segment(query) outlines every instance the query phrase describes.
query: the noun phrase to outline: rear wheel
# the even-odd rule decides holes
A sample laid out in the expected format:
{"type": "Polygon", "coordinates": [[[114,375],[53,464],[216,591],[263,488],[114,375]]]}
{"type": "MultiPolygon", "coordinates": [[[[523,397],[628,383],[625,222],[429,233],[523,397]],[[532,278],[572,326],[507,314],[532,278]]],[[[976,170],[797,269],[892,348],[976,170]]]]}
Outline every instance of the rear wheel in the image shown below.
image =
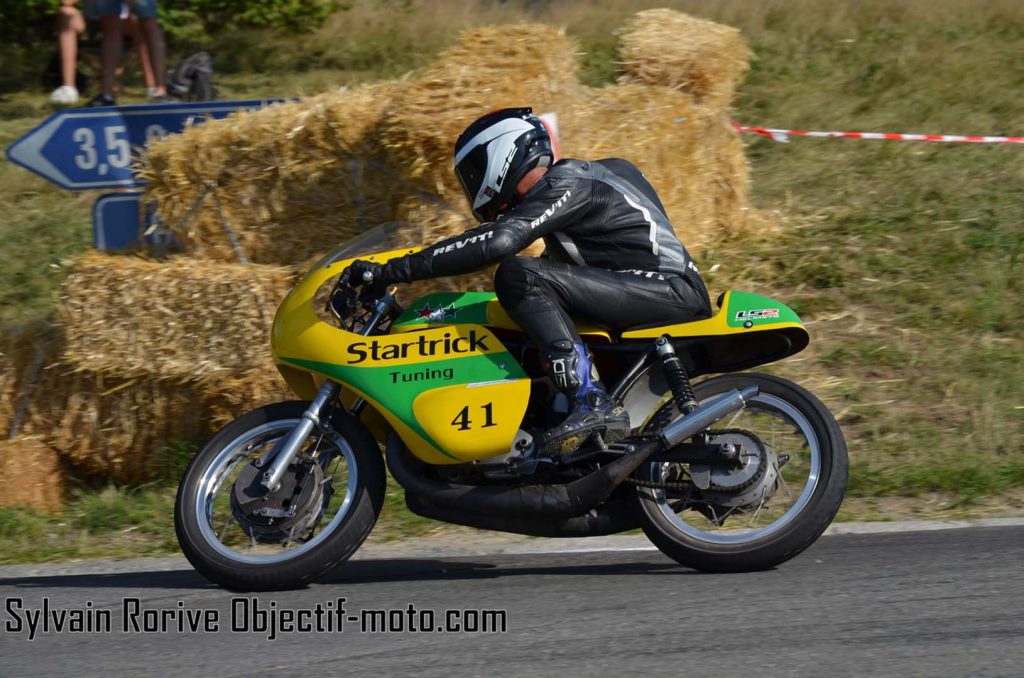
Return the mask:
{"type": "MultiPolygon", "coordinates": [[[[644,532],[661,551],[681,564],[712,573],[769,569],[799,554],[823,533],[840,507],[847,483],[848,467],[846,444],[837,422],[825,406],[809,392],[788,380],[763,374],[740,374],[713,378],[695,385],[695,394],[701,403],[731,390],[757,385],[760,391],[744,408],[715,424],[709,431],[711,443],[732,443],[740,448],[740,464],[730,468],[671,463],[650,463],[641,468],[638,495],[644,532]]],[[[651,418],[646,430],[657,430],[680,416],[673,403],[668,402],[651,418]]]]}
{"type": "Polygon", "coordinates": [[[260,469],[265,469],[273,457],[275,444],[283,440],[300,421],[308,402],[284,402],[263,407],[239,417],[219,432],[191,462],[179,486],[175,509],[175,524],[178,541],[186,557],[200,573],[221,586],[236,590],[268,590],[301,587],[350,557],[369,534],[382,507],[386,482],[383,462],[377,444],[364,426],[348,413],[335,413],[329,425],[315,428],[284,475],[279,490],[267,494],[259,484],[260,469]]]}

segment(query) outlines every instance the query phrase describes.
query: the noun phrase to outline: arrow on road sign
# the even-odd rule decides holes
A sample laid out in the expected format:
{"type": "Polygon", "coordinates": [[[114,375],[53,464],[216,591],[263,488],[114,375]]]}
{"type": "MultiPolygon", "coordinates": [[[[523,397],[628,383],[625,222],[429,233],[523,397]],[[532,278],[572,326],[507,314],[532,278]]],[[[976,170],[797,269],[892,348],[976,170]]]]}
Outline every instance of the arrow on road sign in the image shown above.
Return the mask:
{"type": "Polygon", "coordinates": [[[222,118],[235,111],[256,109],[283,100],[275,99],[171,104],[151,104],[65,110],[54,114],[12,144],[6,151],[9,160],[65,188],[75,190],[138,186],[141,182],[133,171],[133,149],[145,145],[149,138],[182,131],[189,124],[200,122],[208,118],[222,118]]]}

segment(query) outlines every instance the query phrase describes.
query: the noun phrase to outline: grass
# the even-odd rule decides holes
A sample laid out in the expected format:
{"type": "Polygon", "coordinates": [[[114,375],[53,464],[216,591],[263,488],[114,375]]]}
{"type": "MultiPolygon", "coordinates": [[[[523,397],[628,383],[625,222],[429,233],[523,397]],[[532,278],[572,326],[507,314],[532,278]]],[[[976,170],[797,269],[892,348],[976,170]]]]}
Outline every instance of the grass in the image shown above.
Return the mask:
{"type": "MultiPolygon", "coordinates": [[[[712,290],[734,287],[767,294],[791,304],[807,322],[813,339],[810,350],[771,369],[810,387],[836,412],[850,442],[852,517],[870,518],[875,504],[896,497],[957,511],[983,510],[1024,487],[1024,343],[1016,310],[1024,289],[1024,165],[1021,146],[977,146],[794,138],[789,145],[748,137],[755,205],[778,215],[781,227],[772,237],[728,237],[700,255],[712,290]]],[[[818,0],[635,2],[494,3],[439,0],[426,12],[424,3],[361,3],[309,37],[232,34],[219,43],[218,85],[226,97],[303,96],[329,87],[394,76],[426,62],[453,38],[452,26],[539,19],[563,26],[581,42],[582,79],[593,85],[615,78],[615,27],[638,6],[670,5],[741,27],[758,56],[736,103],[736,118],[748,124],[793,128],[1017,135],[1024,133],[1024,61],[1024,6],[1009,0],[963,0],[837,3],[818,0]]],[[[17,324],[52,315],[60,261],[88,247],[92,193],[68,194],[5,162],[0,162],[5,218],[0,225],[0,325],[17,324]]],[[[43,558],[173,551],[169,522],[170,489],[106,489],[84,491],[59,518],[0,513],[5,559],[24,559],[36,544],[43,558]]],[[[51,111],[43,92],[25,89],[0,95],[0,145],[7,145],[51,111]]],[[[381,526],[383,536],[423,531],[429,523],[408,516],[393,489],[381,526]]]]}

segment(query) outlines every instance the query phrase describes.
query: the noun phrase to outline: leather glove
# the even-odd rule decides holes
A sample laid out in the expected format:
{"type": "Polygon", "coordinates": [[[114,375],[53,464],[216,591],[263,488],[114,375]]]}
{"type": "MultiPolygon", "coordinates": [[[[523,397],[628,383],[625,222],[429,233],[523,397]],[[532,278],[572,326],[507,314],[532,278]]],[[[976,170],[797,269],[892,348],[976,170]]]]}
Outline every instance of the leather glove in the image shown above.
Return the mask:
{"type": "Polygon", "coordinates": [[[342,273],[339,279],[339,285],[347,285],[352,288],[364,288],[364,292],[379,291],[383,293],[390,281],[385,274],[385,267],[381,264],[363,260],[355,260],[342,273]]]}

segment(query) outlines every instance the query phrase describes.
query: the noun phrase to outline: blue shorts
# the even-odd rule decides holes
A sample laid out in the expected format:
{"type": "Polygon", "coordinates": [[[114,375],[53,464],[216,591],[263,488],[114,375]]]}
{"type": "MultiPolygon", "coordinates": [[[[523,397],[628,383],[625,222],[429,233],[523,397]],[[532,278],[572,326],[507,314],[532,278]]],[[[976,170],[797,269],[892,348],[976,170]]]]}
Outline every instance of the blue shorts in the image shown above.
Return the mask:
{"type": "Polygon", "coordinates": [[[83,10],[87,19],[94,20],[107,15],[118,14],[125,18],[127,13],[123,11],[124,6],[130,8],[130,12],[140,18],[154,18],[157,14],[157,0],[132,0],[126,3],[119,0],[83,0],[83,10]]]}

